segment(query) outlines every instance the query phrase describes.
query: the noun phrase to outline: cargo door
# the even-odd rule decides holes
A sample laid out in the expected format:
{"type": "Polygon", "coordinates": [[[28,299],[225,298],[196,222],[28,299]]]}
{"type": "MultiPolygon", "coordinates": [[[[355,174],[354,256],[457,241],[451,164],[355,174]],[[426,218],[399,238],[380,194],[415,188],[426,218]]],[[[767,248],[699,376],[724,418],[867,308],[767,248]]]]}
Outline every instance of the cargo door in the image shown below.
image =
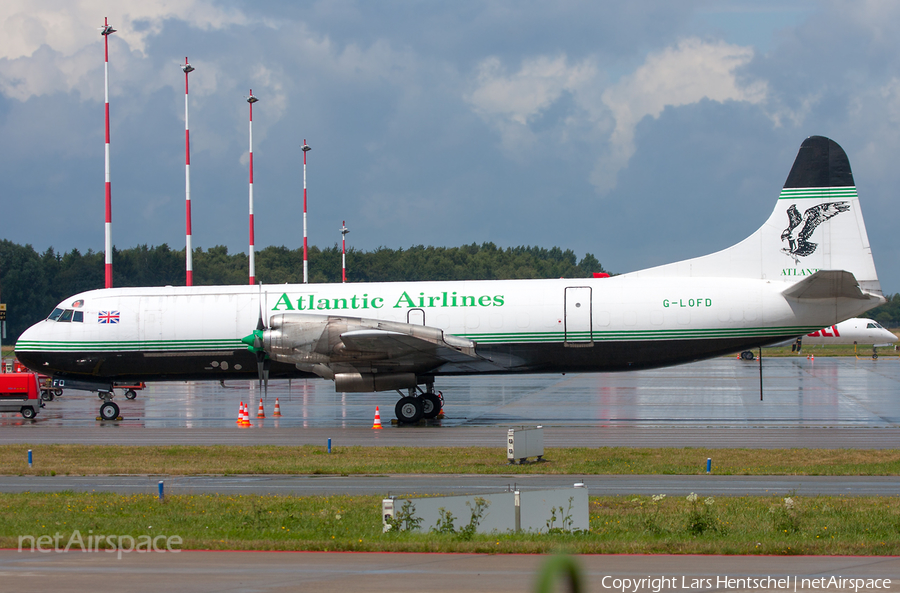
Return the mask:
{"type": "Polygon", "coordinates": [[[588,347],[593,346],[592,333],[591,287],[566,287],[565,292],[565,345],[569,347],[588,347]]]}
{"type": "Polygon", "coordinates": [[[425,313],[423,309],[417,309],[412,309],[408,311],[408,318],[407,322],[412,325],[425,325],[425,313]]]}

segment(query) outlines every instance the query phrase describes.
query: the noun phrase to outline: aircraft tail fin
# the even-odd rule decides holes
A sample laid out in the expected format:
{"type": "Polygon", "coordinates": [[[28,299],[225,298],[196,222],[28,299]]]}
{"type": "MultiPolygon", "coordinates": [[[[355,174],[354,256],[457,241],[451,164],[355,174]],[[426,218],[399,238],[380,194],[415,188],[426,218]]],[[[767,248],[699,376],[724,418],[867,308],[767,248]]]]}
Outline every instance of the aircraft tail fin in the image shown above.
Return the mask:
{"type": "MultiPolygon", "coordinates": [[[[640,277],[672,277],[676,276],[757,278],[794,284],[825,270],[850,272],[862,292],[878,297],[882,295],[849,161],[843,149],[835,141],[819,136],[811,136],[803,142],[774,209],[768,220],[751,236],[730,248],[705,256],[635,272],[640,277]]],[[[815,284],[821,288],[824,279],[821,275],[815,284]]]]}

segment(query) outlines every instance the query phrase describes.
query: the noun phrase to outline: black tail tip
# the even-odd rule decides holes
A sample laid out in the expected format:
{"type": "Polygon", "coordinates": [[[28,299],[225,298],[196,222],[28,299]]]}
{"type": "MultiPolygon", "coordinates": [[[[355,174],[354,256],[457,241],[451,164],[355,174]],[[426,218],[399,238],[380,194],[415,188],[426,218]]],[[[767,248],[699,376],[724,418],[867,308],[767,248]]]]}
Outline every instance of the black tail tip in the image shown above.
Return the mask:
{"type": "Polygon", "coordinates": [[[855,185],[847,156],[843,149],[837,143],[830,139],[822,136],[811,136],[804,141],[801,146],[792,168],[783,188],[809,188],[846,187],[855,185]]]}

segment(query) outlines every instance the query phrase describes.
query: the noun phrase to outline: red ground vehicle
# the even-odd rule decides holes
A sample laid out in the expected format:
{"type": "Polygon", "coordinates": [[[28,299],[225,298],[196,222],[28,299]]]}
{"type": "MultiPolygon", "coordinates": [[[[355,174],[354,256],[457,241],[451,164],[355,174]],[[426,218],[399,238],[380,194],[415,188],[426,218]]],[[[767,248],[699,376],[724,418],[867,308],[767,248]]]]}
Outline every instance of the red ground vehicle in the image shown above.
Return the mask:
{"type": "MultiPolygon", "coordinates": [[[[55,398],[63,395],[63,390],[59,388],[53,388],[51,377],[41,374],[37,374],[41,392],[41,398],[45,401],[53,401],[55,398]]],[[[13,373],[31,373],[30,369],[21,364],[18,360],[14,360],[13,365],[13,373]]]]}
{"type": "Polygon", "coordinates": [[[36,373],[1,373],[0,378],[0,412],[20,412],[25,419],[34,418],[43,406],[41,399],[41,392],[36,373]]]}
{"type": "Polygon", "coordinates": [[[138,382],[133,384],[123,383],[115,383],[114,386],[125,390],[125,397],[130,400],[135,399],[137,395],[137,391],[143,390],[147,385],[143,382],[138,382]]]}

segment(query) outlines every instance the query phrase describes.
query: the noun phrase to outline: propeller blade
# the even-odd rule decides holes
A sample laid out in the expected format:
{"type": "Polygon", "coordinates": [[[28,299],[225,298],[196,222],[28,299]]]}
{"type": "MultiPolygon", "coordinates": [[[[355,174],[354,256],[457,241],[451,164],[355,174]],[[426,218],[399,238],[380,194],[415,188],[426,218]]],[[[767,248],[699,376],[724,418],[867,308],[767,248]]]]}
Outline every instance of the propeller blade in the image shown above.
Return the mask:
{"type": "MultiPolygon", "coordinates": [[[[261,283],[260,286],[259,311],[259,314],[257,326],[256,330],[265,330],[266,328],[264,320],[263,308],[264,304],[263,294],[261,290],[261,283]]],[[[267,297],[267,293],[265,293],[266,299],[267,297]]]]}
{"type": "Polygon", "coordinates": [[[254,348],[256,356],[260,388],[262,389],[264,378],[267,380],[268,374],[267,367],[268,357],[265,352],[261,338],[262,331],[256,330],[254,333],[254,348]]]}
{"type": "Polygon", "coordinates": [[[266,398],[269,372],[269,358],[266,352],[263,339],[264,331],[267,329],[265,324],[263,310],[264,302],[260,283],[259,313],[257,326],[253,333],[240,340],[249,347],[247,348],[256,355],[258,374],[260,389],[264,391],[266,398]]]}

